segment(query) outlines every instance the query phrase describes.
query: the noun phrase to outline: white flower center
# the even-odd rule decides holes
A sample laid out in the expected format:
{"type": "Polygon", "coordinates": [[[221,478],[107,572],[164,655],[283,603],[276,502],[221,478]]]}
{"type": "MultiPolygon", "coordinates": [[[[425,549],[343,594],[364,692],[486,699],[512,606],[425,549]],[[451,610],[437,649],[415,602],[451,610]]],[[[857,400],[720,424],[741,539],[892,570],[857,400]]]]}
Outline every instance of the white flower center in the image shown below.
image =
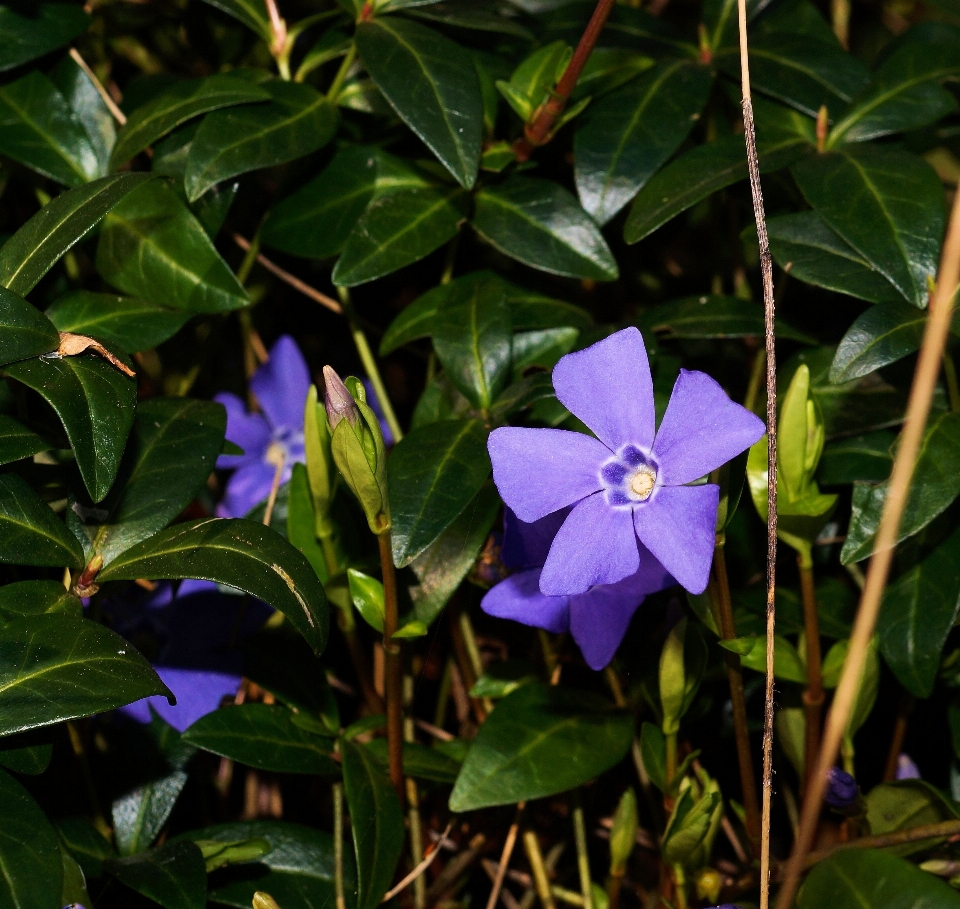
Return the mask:
{"type": "Polygon", "coordinates": [[[651,494],[654,488],[656,480],[656,474],[648,465],[641,465],[630,478],[629,483],[630,491],[641,501],[646,500],[651,494]]]}

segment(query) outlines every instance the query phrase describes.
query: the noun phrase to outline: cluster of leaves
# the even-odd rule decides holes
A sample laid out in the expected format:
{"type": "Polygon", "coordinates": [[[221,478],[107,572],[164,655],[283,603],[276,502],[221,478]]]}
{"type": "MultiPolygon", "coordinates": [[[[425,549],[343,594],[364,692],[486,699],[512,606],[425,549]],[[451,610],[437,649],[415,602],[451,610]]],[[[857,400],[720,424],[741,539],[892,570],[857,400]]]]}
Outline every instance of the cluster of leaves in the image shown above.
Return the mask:
{"type": "MultiPolygon", "coordinates": [[[[568,861],[557,897],[582,905],[658,892],[673,906],[751,898],[752,879],[717,835],[722,823],[750,849],[725,716],[728,653],[756,679],[763,666],[762,523],[739,495],[745,479],[762,518],[766,514],[765,443],[723,471],[719,537],[732,571],[735,636],[721,633],[722,572],[703,597],[651,597],[604,680],[585,669],[568,643],[484,618],[475,607],[484,588],[502,577],[495,530],[502,508],[491,480],[486,437],[506,422],[583,429],[556,399],[548,372],[560,358],[630,323],[641,327],[649,350],[659,414],[681,365],[700,365],[761,413],[763,311],[744,276],[756,260],[739,105],[736,2],[713,0],[692,8],[616,4],[545,146],[524,150],[522,136],[552,98],[594,7],[579,0],[187,0],[60,2],[0,3],[0,177],[4,199],[0,269],[0,891],[0,906],[247,906],[263,891],[285,909],[332,903],[371,909],[423,850],[421,823],[465,818],[452,834],[460,853],[402,894],[419,908],[487,878],[465,876],[484,839],[498,850],[515,812],[465,813],[540,800],[544,815],[567,815],[568,793],[581,788],[595,817],[615,813],[610,846],[580,850],[612,883],[606,892],[568,861]],[[406,671],[427,684],[407,697],[408,817],[387,777],[387,749],[367,650],[384,625],[384,586],[371,574],[377,548],[361,510],[333,476],[323,407],[305,401],[306,463],[246,517],[216,518],[219,455],[238,454],[213,393],[251,377],[263,336],[292,332],[311,360],[381,377],[365,333],[376,333],[395,443],[377,479],[389,492],[393,563],[400,572],[406,671]],[[169,579],[206,579],[267,603],[277,614],[248,644],[243,697],[179,732],[159,717],[135,731],[109,711],[169,690],[144,654],[109,626],[103,603],[169,579]],[[626,777],[631,754],[641,771],[644,850],[634,850],[638,812],[626,777]],[[270,785],[287,796],[283,818],[262,806],[270,785]],[[341,311],[319,313],[274,276],[341,311]],[[452,648],[439,662],[433,643],[446,622],[452,648]],[[431,747],[416,739],[414,717],[439,734],[431,747]],[[231,783],[234,764],[249,768],[243,788],[231,783]],[[344,800],[354,848],[343,851],[344,800]]],[[[797,771],[777,778],[791,792],[804,774],[803,692],[815,675],[829,691],[842,670],[863,562],[872,551],[945,230],[946,199],[960,173],[955,83],[960,77],[960,21],[955,8],[892,10],[863,28],[849,53],[811,0],[756,0],[748,4],[758,147],[781,297],[780,533],[802,576],[785,559],[778,604],[779,752],[797,771]],[[802,608],[810,595],[830,649],[813,673],[802,608]]],[[[960,652],[951,636],[960,603],[960,388],[948,354],[899,535],[902,545],[842,755],[865,789],[847,831],[878,835],[960,818],[960,652]],[[907,737],[930,783],[879,781],[892,704],[901,699],[951,731],[950,742],[907,737]]],[[[898,846],[898,856],[850,849],[822,861],[808,877],[798,907],[958,906],[955,848],[943,836],[898,846]]],[[[545,842],[571,838],[542,822],[545,842]]]]}

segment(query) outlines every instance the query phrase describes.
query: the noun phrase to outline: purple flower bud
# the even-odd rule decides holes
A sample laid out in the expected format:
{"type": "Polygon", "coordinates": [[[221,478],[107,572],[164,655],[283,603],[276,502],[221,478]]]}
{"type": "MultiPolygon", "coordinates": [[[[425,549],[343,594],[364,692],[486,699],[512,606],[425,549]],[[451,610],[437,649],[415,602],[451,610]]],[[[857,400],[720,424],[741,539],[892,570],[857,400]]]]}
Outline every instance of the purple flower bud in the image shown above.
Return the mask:
{"type": "Polygon", "coordinates": [[[856,780],[849,774],[837,767],[832,767],[829,772],[827,780],[828,784],[825,800],[832,807],[842,809],[849,807],[857,798],[859,790],[856,780]]]}
{"type": "Polygon", "coordinates": [[[323,372],[325,387],[325,407],[331,431],[333,431],[345,417],[352,426],[356,425],[360,418],[360,413],[351,394],[337,373],[329,366],[323,366],[323,372]]]}
{"type": "Polygon", "coordinates": [[[921,774],[915,762],[906,753],[901,753],[898,757],[898,761],[896,775],[896,780],[921,779],[921,774]]]}

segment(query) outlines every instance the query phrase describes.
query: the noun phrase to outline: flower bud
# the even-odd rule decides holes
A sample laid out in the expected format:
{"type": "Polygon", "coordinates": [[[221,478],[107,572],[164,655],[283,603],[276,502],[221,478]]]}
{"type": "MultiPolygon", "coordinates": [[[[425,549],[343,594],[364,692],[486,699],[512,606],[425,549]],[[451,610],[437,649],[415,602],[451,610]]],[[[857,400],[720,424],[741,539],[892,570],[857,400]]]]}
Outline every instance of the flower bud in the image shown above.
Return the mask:
{"type": "Polygon", "coordinates": [[[327,364],[323,369],[323,373],[325,385],[325,406],[331,431],[335,430],[338,425],[345,417],[353,427],[359,422],[360,414],[355,402],[346,386],[335,371],[327,364]]]}
{"type": "Polygon", "coordinates": [[[636,798],[633,788],[628,788],[621,798],[613,818],[609,842],[610,848],[610,872],[612,876],[624,875],[629,857],[635,845],[638,828],[638,819],[636,798]]]}
{"type": "Polygon", "coordinates": [[[253,909],[282,909],[270,894],[262,891],[258,891],[253,894],[252,903],[253,909]]]}
{"type": "Polygon", "coordinates": [[[915,762],[906,753],[900,753],[898,757],[896,776],[896,780],[917,779],[921,779],[921,774],[915,762]]]}
{"type": "Polygon", "coordinates": [[[829,771],[827,777],[827,788],[825,800],[830,806],[839,809],[847,808],[857,799],[859,788],[855,779],[849,774],[837,767],[833,767],[829,771]]]}
{"type": "Polygon", "coordinates": [[[331,433],[318,402],[318,394],[315,386],[311,386],[306,400],[304,419],[304,436],[305,458],[311,496],[313,502],[315,519],[315,532],[318,538],[324,539],[332,536],[334,532],[333,524],[329,516],[329,512],[334,493],[336,476],[332,460],[331,445],[331,433]]]}

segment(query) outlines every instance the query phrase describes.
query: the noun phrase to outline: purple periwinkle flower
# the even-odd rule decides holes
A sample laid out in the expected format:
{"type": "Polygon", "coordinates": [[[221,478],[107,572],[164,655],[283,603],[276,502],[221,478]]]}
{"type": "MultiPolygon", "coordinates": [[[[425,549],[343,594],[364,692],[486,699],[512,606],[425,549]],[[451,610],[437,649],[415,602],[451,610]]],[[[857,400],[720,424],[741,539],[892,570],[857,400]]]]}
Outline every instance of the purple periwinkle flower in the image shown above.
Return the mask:
{"type": "Polygon", "coordinates": [[[162,581],[153,592],[137,591],[128,596],[107,599],[104,608],[113,629],[128,639],[148,656],[159,676],[176,697],[177,705],[171,706],[163,695],[146,698],[122,707],[121,712],[141,723],[150,723],[150,707],[168,723],[181,732],[202,716],[218,708],[224,697],[237,694],[242,678],[243,654],[239,647],[242,639],[259,629],[269,616],[271,609],[259,600],[240,594],[224,593],[213,581],[185,580],[178,585],[162,581]]]}
{"type": "Polygon", "coordinates": [[[595,586],[585,593],[568,596],[547,596],[540,591],[541,567],[546,559],[553,539],[570,510],[564,509],[531,524],[519,521],[508,508],[505,513],[503,545],[500,557],[508,567],[521,569],[498,584],[485,594],[481,606],[488,614],[517,621],[556,633],[571,632],[589,666],[595,670],[603,669],[612,659],[626,632],[633,614],[647,595],[671,585],[673,581],[661,564],[640,544],[640,569],[632,575],[614,584],[595,586]]]}
{"type": "Polygon", "coordinates": [[[856,780],[848,773],[837,767],[832,767],[827,775],[827,788],[825,800],[832,808],[843,809],[848,808],[857,798],[859,790],[856,780]]]}
{"type": "Polygon", "coordinates": [[[269,359],[251,378],[250,385],[263,413],[247,413],[244,403],[234,394],[221,393],[214,398],[227,409],[227,439],[245,450],[243,455],[221,455],[216,463],[219,468],[237,468],[227,483],[225,495],[216,510],[220,517],[242,517],[269,495],[278,468],[282,463],[280,483],[289,481],[294,463],[305,461],[304,444],[304,407],[310,384],[310,375],[306,362],[293,339],[282,335],[271,348],[269,359]]]}
{"type": "Polygon", "coordinates": [[[906,753],[900,753],[898,757],[896,776],[896,780],[921,779],[921,774],[919,769],[915,762],[906,753]]]}
{"type": "Polygon", "coordinates": [[[351,426],[356,426],[360,419],[360,413],[355,401],[343,381],[334,369],[328,365],[323,367],[323,372],[325,391],[325,407],[328,421],[331,431],[335,430],[337,425],[345,418],[351,426]]]}
{"type": "Polygon", "coordinates": [[[714,546],[719,489],[715,484],[690,485],[755,443],[765,432],[761,419],[730,400],[719,384],[702,372],[681,370],[659,429],[655,425],[653,385],[642,336],[636,328],[626,328],[581,351],[564,356],[553,370],[553,385],[559,400],[597,436],[556,429],[504,427],[492,431],[488,444],[496,484],[504,501],[522,521],[533,522],[566,507],[573,506],[553,541],[540,576],[539,590],[550,597],[583,594],[593,586],[614,584],[634,575],[641,569],[641,547],[645,547],[681,585],[694,594],[706,589],[714,546]]]}

